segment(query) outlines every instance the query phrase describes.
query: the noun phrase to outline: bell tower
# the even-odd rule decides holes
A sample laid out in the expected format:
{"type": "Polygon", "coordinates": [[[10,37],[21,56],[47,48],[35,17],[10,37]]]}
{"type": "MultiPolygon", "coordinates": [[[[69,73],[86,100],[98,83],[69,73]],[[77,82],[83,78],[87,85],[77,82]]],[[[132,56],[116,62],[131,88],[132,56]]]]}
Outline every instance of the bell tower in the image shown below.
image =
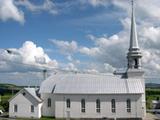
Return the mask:
{"type": "Polygon", "coordinates": [[[138,44],[137,34],[136,27],[135,15],[134,4],[133,0],[132,1],[132,9],[131,24],[130,39],[129,52],[128,50],[127,57],[128,61],[127,72],[127,76],[130,77],[138,77],[142,76],[144,72],[143,73],[141,62],[142,54],[138,44]]]}
{"type": "Polygon", "coordinates": [[[142,53],[139,47],[138,43],[136,27],[135,14],[134,7],[134,3],[133,1],[135,0],[132,0],[132,8],[131,25],[130,38],[130,42],[129,49],[127,55],[128,63],[127,70],[125,74],[125,77],[129,80],[133,79],[138,81],[142,84],[143,90],[142,96],[141,99],[142,103],[141,107],[141,111],[144,119],[146,115],[146,108],[145,91],[145,85],[144,72],[142,68],[141,61],[142,57],[142,53]]]}

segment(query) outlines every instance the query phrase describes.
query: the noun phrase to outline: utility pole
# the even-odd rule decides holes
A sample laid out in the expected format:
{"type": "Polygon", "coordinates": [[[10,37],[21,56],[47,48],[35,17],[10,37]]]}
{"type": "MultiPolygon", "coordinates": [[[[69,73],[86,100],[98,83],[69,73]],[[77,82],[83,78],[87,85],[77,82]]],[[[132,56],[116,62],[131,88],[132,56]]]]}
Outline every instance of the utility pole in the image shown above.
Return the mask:
{"type": "Polygon", "coordinates": [[[47,77],[47,70],[45,68],[43,71],[43,79],[44,81],[47,77]]]}

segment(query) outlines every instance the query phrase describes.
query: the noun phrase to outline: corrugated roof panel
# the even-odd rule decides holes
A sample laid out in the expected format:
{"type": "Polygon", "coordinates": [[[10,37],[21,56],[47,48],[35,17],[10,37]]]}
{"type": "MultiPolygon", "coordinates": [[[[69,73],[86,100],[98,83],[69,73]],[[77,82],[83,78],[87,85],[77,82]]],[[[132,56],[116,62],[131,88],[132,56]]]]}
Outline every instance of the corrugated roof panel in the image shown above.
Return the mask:
{"type": "Polygon", "coordinates": [[[143,86],[141,80],[139,79],[127,79],[127,81],[129,89],[129,93],[143,93],[144,89],[143,91],[143,86]]]}
{"type": "Polygon", "coordinates": [[[69,94],[117,94],[136,93],[143,93],[143,87],[140,79],[123,79],[118,76],[111,75],[107,75],[95,74],[97,75],[91,74],[82,74],[76,73],[78,74],[73,73],[70,73],[66,74],[57,74],[50,77],[42,83],[40,89],[40,93],[51,93],[52,90],[55,85],[56,85],[54,93],[69,94]]]}

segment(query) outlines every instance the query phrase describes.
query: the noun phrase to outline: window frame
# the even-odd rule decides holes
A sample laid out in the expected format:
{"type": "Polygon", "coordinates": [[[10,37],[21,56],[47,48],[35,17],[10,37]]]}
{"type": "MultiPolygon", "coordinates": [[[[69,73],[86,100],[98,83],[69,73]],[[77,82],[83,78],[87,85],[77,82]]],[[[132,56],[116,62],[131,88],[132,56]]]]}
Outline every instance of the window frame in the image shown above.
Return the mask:
{"type": "Polygon", "coordinates": [[[14,112],[17,113],[18,111],[18,105],[16,104],[14,104],[14,112]]]}
{"type": "Polygon", "coordinates": [[[47,101],[47,107],[51,108],[50,107],[52,106],[51,99],[52,98],[48,98],[47,101]]]}
{"type": "Polygon", "coordinates": [[[86,104],[85,99],[82,99],[81,102],[81,112],[84,113],[86,112],[86,104]]]}
{"type": "Polygon", "coordinates": [[[101,103],[100,99],[96,99],[96,112],[99,113],[101,112],[101,103]]]}
{"type": "Polygon", "coordinates": [[[70,99],[67,99],[66,102],[66,106],[67,108],[71,108],[71,103],[70,99]]]}
{"type": "Polygon", "coordinates": [[[111,102],[111,109],[112,113],[116,113],[116,103],[115,99],[112,99],[111,102]]]}
{"type": "Polygon", "coordinates": [[[34,105],[31,105],[30,108],[31,113],[34,113],[35,109],[34,105]]]}
{"type": "Polygon", "coordinates": [[[126,109],[128,113],[131,113],[131,101],[132,100],[128,99],[126,101],[126,109]]]}

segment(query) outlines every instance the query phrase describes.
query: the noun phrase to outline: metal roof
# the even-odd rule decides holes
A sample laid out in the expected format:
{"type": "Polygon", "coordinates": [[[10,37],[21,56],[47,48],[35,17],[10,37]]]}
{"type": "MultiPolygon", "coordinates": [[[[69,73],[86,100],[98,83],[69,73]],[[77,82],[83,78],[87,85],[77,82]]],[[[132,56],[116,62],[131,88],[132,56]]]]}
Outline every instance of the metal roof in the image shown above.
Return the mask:
{"type": "Polygon", "coordinates": [[[37,96],[36,92],[36,88],[24,88],[24,90],[26,90],[31,96],[32,94],[32,98],[33,96],[38,102],[42,102],[42,100],[37,96]]]}
{"type": "Polygon", "coordinates": [[[119,76],[115,75],[109,75],[95,74],[91,74],[73,73],[64,73],[62,74],[57,74],[53,75],[44,81],[42,83],[40,87],[40,93],[47,93],[66,94],[139,94],[144,92],[143,87],[141,80],[136,78],[124,79],[119,76]]]}
{"type": "Polygon", "coordinates": [[[9,102],[13,100],[15,98],[16,98],[17,95],[22,94],[25,92],[27,92],[31,97],[27,96],[29,95],[25,96],[27,95],[24,96],[35,105],[37,105],[37,103],[41,103],[43,101],[37,96],[36,91],[36,89],[34,88],[24,88],[22,89],[18,92],[18,93],[8,100],[9,102]],[[32,98],[33,98],[33,99],[32,100],[32,98]]]}

